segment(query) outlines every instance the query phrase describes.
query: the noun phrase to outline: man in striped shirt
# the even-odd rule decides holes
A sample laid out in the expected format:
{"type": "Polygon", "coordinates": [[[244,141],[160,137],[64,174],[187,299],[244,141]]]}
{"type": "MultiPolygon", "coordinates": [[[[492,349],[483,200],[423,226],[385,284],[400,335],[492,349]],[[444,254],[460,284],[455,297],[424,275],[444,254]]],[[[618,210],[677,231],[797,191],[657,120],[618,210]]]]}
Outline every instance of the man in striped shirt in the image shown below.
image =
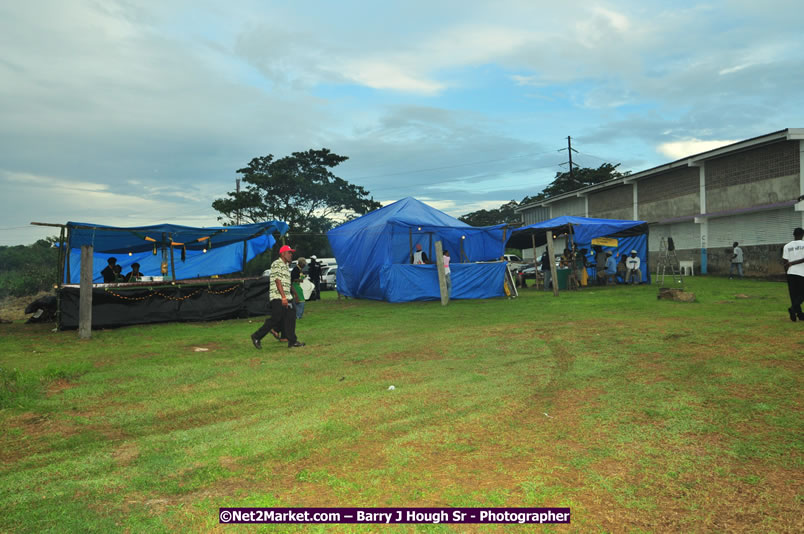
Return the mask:
{"type": "Polygon", "coordinates": [[[261,349],[261,340],[269,331],[276,339],[281,339],[282,333],[287,339],[289,348],[303,347],[305,344],[298,341],[295,332],[296,314],[293,305],[295,291],[291,283],[290,263],[295,250],[289,246],[285,245],[280,248],[279,258],[272,263],[270,271],[270,286],[269,293],[271,312],[271,316],[267,318],[261,328],[251,335],[251,339],[256,349],[261,349]]]}

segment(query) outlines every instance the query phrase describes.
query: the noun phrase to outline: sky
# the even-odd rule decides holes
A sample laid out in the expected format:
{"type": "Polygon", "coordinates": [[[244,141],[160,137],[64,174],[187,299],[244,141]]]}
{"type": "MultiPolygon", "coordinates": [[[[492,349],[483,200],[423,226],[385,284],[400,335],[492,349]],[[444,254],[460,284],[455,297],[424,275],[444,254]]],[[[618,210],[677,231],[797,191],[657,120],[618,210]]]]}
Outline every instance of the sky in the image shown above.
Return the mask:
{"type": "Polygon", "coordinates": [[[403,2],[227,0],[34,0],[0,2],[0,245],[29,244],[58,230],[29,225],[33,221],[55,223],[75,221],[121,226],[172,223],[194,226],[220,225],[211,203],[234,189],[237,172],[253,158],[325,147],[350,159],[335,169],[337,176],[364,187],[383,205],[411,195],[456,217],[536,194],[567,168],[567,136],[572,137],[573,162],[586,167],[619,162],[619,170],[636,172],[736,141],[804,125],[804,11],[799,0],[672,2],[650,0],[597,2],[407,0],[403,2]]]}

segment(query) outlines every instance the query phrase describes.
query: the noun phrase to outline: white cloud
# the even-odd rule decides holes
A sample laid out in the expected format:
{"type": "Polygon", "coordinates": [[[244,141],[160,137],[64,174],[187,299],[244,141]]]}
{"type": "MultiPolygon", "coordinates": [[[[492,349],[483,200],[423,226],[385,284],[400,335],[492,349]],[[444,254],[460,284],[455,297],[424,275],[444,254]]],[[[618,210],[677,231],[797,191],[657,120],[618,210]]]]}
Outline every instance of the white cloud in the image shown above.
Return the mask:
{"type": "Polygon", "coordinates": [[[696,139],[691,139],[687,140],[662,143],[656,148],[660,153],[670,158],[675,160],[679,159],[722,147],[736,142],[736,140],[710,140],[708,141],[696,139]]]}

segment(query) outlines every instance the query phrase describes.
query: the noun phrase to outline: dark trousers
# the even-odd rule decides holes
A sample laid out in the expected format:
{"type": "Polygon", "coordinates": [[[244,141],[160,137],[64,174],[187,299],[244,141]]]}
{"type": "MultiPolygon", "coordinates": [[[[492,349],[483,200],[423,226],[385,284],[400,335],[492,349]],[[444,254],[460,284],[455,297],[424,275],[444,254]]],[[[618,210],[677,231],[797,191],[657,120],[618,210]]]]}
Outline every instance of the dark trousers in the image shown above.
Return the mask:
{"type": "Polygon", "coordinates": [[[797,314],[798,318],[804,317],[802,310],[802,304],[804,301],[804,277],[796,275],[791,275],[786,275],[791,304],[792,311],[797,314]]]}
{"type": "Polygon", "coordinates": [[[252,336],[260,340],[269,333],[271,329],[282,333],[287,340],[289,346],[295,343],[297,339],[295,332],[296,316],[296,312],[295,308],[283,308],[281,299],[274,299],[270,301],[271,312],[271,316],[267,318],[264,323],[252,336]]]}

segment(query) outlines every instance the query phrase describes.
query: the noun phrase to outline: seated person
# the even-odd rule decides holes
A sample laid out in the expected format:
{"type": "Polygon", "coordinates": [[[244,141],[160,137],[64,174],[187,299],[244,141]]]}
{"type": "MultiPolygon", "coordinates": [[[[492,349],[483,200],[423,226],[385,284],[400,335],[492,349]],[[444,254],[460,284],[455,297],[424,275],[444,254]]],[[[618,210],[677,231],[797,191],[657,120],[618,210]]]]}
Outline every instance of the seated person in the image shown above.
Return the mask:
{"type": "Polygon", "coordinates": [[[127,282],[135,282],[141,280],[143,274],[139,271],[140,265],[136,262],[131,265],[132,271],[126,275],[125,280],[127,282]]]}
{"type": "Polygon", "coordinates": [[[103,283],[111,283],[115,281],[115,267],[117,261],[115,257],[111,257],[107,259],[108,265],[100,272],[103,277],[103,283]]]}
{"type": "Polygon", "coordinates": [[[416,248],[416,252],[414,252],[413,257],[412,263],[416,265],[425,264],[430,263],[426,254],[422,249],[422,245],[417,243],[416,248]]]}
{"type": "Polygon", "coordinates": [[[624,284],[626,280],[627,270],[626,261],[629,255],[624,254],[621,255],[619,263],[617,265],[617,275],[624,284]]]}
{"type": "Polygon", "coordinates": [[[616,273],[617,265],[613,256],[611,252],[607,250],[606,254],[605,273],[605,277],[604,282],[607,284],[616,284],[616,273]]]}
{"type": "Polygon", "coordinates": [[[637,250],[632,250],[630,255],[626,261],[627,270],[626,281],[628,284],[632,283],[632,279],[635,279],[637,284],[641,283],[642,279],[641,271],[640,269],[641,261],[637,254],[638,254],[637,250]]]}

